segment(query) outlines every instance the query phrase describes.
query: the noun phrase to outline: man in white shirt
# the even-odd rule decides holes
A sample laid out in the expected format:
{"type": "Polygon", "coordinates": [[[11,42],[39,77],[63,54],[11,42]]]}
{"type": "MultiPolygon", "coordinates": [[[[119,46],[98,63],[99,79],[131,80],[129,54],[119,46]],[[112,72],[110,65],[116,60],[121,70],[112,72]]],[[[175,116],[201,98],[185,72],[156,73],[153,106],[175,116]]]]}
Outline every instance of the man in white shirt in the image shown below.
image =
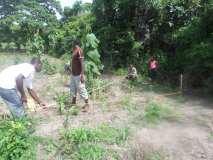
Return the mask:
{"type": "Polygon", "coordinates": [[[130,63],[128,70],[128,74],[126,78],[126,79],[133,80],[137,78],[137,71],[135,67],[131,64],[130,63]]]}
{"type": "Polygon", "coordinates": [[[41,101],[34,90],[33,89],[32,81],[33,81],[35,71],[36,72],[40,72],[42,67],[42,63],[39,58],[34,58],[31,60],[31,64],[27,63],[24,63],[16,65],[11,66],[3,70],[0,74],[0,96],[8,106],[10,111],[14,118],[20,118],[25,116],[25,112],[24,110],[23,103],[27,103],[27,98],[24,89],[25,85],[27,89],[32,98],[40,105],[45,107],[47,105],[41,101]],[[20,93],[20,97],[18,93],[18,91],[20,93]]]}

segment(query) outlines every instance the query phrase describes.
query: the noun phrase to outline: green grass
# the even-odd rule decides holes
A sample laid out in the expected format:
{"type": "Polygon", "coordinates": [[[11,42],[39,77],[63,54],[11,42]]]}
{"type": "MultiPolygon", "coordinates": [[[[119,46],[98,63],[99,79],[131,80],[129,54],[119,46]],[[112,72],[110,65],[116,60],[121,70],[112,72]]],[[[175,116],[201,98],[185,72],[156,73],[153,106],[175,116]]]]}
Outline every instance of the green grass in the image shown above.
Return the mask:
{"type": "Polygon", "coordinates": [[[171,105],[171,104],[162,103],[153,101],[152,101],[148,103],[145,109],[143,120],[144,118],[145,122],[150,123],[157,123],[162,120],[165,119],[172,120],[177,118],[178,116],[174,109],[171,105]]]}
{"type": "Polygon", "coordinates": [[[157,152],[155,152],[150,156],[149,160],[163,160],[161,154],[157,152]]]}
{"type": "Polygon", "coordinates": [[[106,155],[105,151],[106,152],[103,146],[99,144],[94,144],[84,143],[86,144],[81,144],[77,147],[78,151],[79,152],[76,152],[73,156],[73,160],[100,160],[104,159],[105,153],[106,155]]]}
{"type": "Polygon", "coordinates": [[[63,153],[65,157],[68,156],[72,157],[75,160],[104,160],[106,156],[110,153],[109,149],[106,148],[107,145],[118,145],[120,144],[127,139],[128,133],[128,129],[126,128],[118,129],[104,124],[96,128],[84,128],[86,127],[68,129],[63,131],[62,134],[62,138],[61,138],[64,149],[63,153]]]}

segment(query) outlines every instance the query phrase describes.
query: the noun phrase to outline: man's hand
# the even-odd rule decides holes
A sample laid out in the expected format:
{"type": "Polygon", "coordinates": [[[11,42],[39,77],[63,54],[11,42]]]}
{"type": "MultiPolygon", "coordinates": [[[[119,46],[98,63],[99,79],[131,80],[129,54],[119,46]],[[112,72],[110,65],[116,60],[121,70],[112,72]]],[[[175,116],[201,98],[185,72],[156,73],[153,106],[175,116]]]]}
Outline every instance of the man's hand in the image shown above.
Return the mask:
{"type": "Polygon", "coordinates": [[[81,83],[84,83],[85,81],[84,75],[82,74],[81,73],[80,79],[81,83]]]}
{"type": "Polygon", "coordinates": [[[27,99],[26,95],[22,95],[21,98],[22,103],[27,103],[27,99]]]}

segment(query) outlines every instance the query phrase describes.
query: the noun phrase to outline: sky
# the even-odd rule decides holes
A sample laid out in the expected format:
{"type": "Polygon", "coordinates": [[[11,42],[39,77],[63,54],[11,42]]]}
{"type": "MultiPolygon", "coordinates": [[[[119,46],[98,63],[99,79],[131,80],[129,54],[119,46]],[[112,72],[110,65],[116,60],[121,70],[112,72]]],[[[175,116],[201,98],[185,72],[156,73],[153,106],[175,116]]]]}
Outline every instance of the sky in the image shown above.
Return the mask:
{"type": "MultiPolygon", "coordinates": [[[[64,6],[72,7],[72,6],[76,0],[58,0],[61,4],[62,8],[66,7],[64,6]]],[[[91,2],[92,4],[92,0],[82,0],[83,3],[87,2],[91,2]]]]}

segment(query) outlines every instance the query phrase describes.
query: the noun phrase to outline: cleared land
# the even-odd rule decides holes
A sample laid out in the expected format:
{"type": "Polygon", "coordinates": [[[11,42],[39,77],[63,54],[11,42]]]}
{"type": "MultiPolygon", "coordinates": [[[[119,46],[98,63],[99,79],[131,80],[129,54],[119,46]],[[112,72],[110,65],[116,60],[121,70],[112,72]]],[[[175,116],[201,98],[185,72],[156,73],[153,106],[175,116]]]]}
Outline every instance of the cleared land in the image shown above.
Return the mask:
{"type": "MultiPolygon", "coordinates": [[[[210,100],[189,96],[178,95],[167,96],[167,93],[176,92],[161,86],[149,84],[141,79],[137,82],[129,84],[122,76],[108,75],[103,75],[100,77],[104,82],[105,87],[96,90],[96,94],[91,96],[91,109],[89,113],[83,113],[79,108],[84,104],[78,98],[78,105],[72,109],[66,107],[61,115],[59,111],[60,106],[57,100],[57,96],[63,93],[68,94],[70,89],[63,85],[69,82],[62,74],[58,73],[51,75],[47,75],[43,73],[36,76],[34,83],[34,87],[42,98],[50,105],[47,109],[40,109],[36,112],[29,112],[29,115],[34,119],[36,130],[34,135],[43,137],[44,141],[39,143],[37,147],[37,160],[58,159],[70,159],[71,151],[77,150],[76,148],[72,149],[73,145],[69,144],[69,138],[74,138],[65,135],[72,135],[81,133],[86,135],[86,139],[75,138],[79,141],[73,141],[78,149],[72,159],[81,159],[81,155],[92,155],[94,159],[107,159],[136,160],[213,160],[213,106],[210,100]],[[83,153],[86,149],[89,153],[83,153]],[[70,132],[66,134],[63,132],[70,132]]],[[[17,56],[3,54],[0,59],[0,70],[9,65],[23,61],[28,61],[30,57],[24,56],[17,61],[17,56]]],[[[49,62],[56,64],[59,72],[63,68],[63,64],[59,59],[48,58],[49,62]]],[[[8,111],[4,104],[0,102],[0,114],[6,114],[8,111]]],[[[93,159],[89,157],[84,159],[93,159]]]]}

